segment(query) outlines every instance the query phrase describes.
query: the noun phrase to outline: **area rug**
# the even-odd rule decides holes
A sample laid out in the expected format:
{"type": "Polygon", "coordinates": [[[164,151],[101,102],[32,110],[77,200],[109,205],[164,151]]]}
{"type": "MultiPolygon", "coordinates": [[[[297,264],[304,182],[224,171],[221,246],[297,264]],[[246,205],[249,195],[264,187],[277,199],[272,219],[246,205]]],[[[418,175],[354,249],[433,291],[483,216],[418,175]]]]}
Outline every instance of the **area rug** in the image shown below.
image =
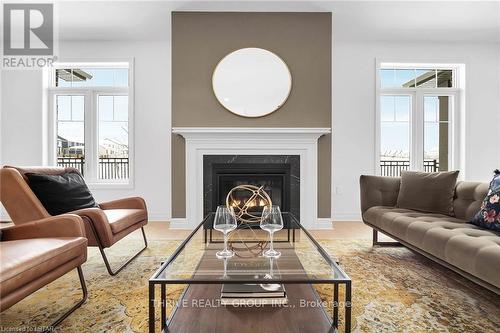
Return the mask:
{"type": "MultiPolygon", "coordinates": [[[[332,257],[338,259],[353,281],[353,332],[500,332],[500,298],[494,294],[429,260],[404,248],[373,248],[368,240],[320,240],[322,244],[332,257]]],[[[173,241],[151,241],[148,249],[132,263],[115,277],[108,276],[98,251],[92,247],[89,251],[89,257],[83,268],[90,297],[85,304],[68,318],[57,328],[56,332],[147,332],[148,324],[147,281],[159,266],[175,249],[179,242],[173,241]]],[[[35,331],[48,324],[81,296],[76,272],[71,272],[0,314],[0,331],[35,331]]],[[[142,243],[134,240],[123,240],[108,252],[112,263],[118,263],[139,248],[142,243]]],[[[324,300],[331,298],[332,292],[326,285],[317,290],[324,300]]],[[[175,299],[180,295],[183,286],[169,290],[169,299],[175,299]]]]}

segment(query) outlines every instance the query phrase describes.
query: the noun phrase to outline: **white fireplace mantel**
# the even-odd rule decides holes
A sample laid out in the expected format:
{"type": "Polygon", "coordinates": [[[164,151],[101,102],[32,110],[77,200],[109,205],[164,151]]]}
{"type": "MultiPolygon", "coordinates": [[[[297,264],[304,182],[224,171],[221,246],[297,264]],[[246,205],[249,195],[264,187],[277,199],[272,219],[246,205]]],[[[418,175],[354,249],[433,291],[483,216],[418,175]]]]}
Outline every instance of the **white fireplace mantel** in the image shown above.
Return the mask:
{"type": "Polygon", "coordinates": [[[251,136],[255,137],[255,139],[276,139],[278,136],[282,140],[295,138],[296,140],[298,135],[301,140],[307,139],[312,140],[316,140],[321,136],[332,132],[330,128],[270,128],[232,127],[174,127],[171,131],[175,134],[179,134],[187,140],[194,139],[224,139],[228,140],[232,137],[251,136]]]}
{"type": "Polygon", "coordinates": [[[331,128],[283,128],[209,127],[173,127],[172,132],[185,137],[186,165],[186,219],[172,218],[171,228],[193,228],[203,219],[203,156],[208,155],[300,155],[300,219],[302,224],[309,228],[319,229],[332,227],[330,219],[318,219],[317,214],[317,186],[318,182],[317,173],[318,166],[317,155],[317,143],[320,136],[331,133],[331,128]]]}

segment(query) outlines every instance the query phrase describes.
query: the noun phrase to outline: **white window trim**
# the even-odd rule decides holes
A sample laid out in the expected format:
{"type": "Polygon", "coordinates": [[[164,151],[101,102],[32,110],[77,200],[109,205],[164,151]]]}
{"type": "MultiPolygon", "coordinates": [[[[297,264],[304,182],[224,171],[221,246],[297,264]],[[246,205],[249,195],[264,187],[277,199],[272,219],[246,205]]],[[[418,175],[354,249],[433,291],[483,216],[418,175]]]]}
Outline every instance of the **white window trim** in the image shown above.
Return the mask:
{"type": "Polygon", "coordinates": [[[465,179],[465,165],[464,161],[465,153],[465,143],[464,139],[465,131],[465,64],[460,64],[440,63],[436,62],[430,63],[413,63],[405,61],[399,62],[393,61],[389,62],[376,59],[375,73],[376,85],[375,103],[376,107],[375,118],[375,133],[374,146],[375,156],[374,175],[380,175],[381,113],[380,106],[380,96],[387,95],[410,95],[411,99],[410,132],[410,169],[415,170],[422,171],[423,167],[424,127],[423,112],[417,112],[418,110],[423,111],[423,106],[420,105],[424,95],[431,95],[448,96],[452,97],[453,111],[449,116],[449,121],[451,124],[449,135],[451,146],[449,161],[449,170],[460,170],[459,179],[465,179]],[[443,87],[439,88],[380,88],[380,76],[379,69],[394,69],[404,69],[408,68],[425,69],[449,69],[454,71],[452,88],[443,87]]]}
{"type": "Polygon", "coordinates": [[[50,73],[48,76],[49,82],[47,90],[48,94],[48,138],[47,142],[48,146],[47,154],[49,165],[57,165],[57,146],[56,119],[54,111],[56,95],[68,95],[77,93],[84,95],[85,101],[85,108],[84,113],[87,120],[85,123],[85,137],[89,138],[85,145],[86,151],[85,175],[85,181],[90,189],[133,189],[135,177],[135,149],[134,130],[135,126],[134,109],[135,104],[134,73],[134,57],[126,60],[86,61],[81,59],[73,61],[69,60],[62,62],[55,63],[53,67],[49,69],[50,73]],[[97,130],[97,123],[96,110],[97,96],[104,94],[113,94],[117,95],[124,94],[128,94],[128,139],[129,179],[126,181],[116,181],[102,180],[98,179],[96,158],[98,149],[97,130]],[[82,66],[95,68],[102,67],[111,67],[118,68],[122,66],[129,68],[129,86],[127,87],[55,87],[53,83],[55,80],[55,69],[60,68],[67,68],[68,66],[73,67],[77,67],[82,66]],[[88,167],[92,164],[96,165],[92,168],[88,167]],[[86,124],[92,124],[90,127],[86,124]]]}

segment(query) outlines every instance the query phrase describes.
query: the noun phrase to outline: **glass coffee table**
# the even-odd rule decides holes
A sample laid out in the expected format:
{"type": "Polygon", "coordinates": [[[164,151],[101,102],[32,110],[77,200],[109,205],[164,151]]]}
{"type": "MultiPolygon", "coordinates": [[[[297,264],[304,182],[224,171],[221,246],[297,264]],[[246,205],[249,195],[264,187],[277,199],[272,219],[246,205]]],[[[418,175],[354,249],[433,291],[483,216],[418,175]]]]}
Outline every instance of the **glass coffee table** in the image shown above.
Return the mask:
{"type": "Polygon", "coordinates": [[[344,322],[345,332],[351,332],[351,279],[327,253],[293,215],[283,212],[285,228],[275,234],[275,249],[282,253],[278,259],[263,258],[262,253],[268,246],[268,234],[257,228],[241,227],[231,233],[229,244],[235,255],[228,259],[218,259],[215,253],[223,248],[222,235],[211,228],[213,221],[213,214],[209,214],[192,232],[154,274],[149,281],[149,333],[159,330],[163,332],[234,332],[242,333],[251,332],[337,332],[339,324],[339,307],[345,310],[344,322]],[[288,301],[286,305],[229,306],[220,304],[221,284],[272,284],[274,283],[285,285],[288,301]],[[175,300],[167,298],[170,288],[179,294],[175,300]],[[339,284],[345,288],[343,300],[339,302],[339,284]],[[322,291],[323,299],[318,294],[318,285],[329,293],[327,298],[322,291]],[[156,324],[157,309],[161,320],[156,324]],[[157,289],[161,290],[157,299],[157,289]]]}

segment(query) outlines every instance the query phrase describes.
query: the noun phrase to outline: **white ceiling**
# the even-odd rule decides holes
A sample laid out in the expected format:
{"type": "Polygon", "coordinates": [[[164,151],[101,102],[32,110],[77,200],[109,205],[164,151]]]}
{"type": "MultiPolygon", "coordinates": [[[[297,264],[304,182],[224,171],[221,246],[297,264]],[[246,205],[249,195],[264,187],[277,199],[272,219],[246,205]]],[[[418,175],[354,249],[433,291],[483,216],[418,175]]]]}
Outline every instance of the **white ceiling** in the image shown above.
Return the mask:
{"type": "Polygon", "coordinates": [[[333,13],[334,39],[341,41],[381,41],[404,42],[426,41],[431,42],[491,42],[500,43],[500,1],[445,1],[441,2],[431,1],[304,1],[253,1],[239,2],[229,1],[201,1],[197,2],[187,1],[64,1],[57,3],[60,40],[165,40],[170,38],[170,15],[172,10],[215,11],[329,11],[333,13]]]}

